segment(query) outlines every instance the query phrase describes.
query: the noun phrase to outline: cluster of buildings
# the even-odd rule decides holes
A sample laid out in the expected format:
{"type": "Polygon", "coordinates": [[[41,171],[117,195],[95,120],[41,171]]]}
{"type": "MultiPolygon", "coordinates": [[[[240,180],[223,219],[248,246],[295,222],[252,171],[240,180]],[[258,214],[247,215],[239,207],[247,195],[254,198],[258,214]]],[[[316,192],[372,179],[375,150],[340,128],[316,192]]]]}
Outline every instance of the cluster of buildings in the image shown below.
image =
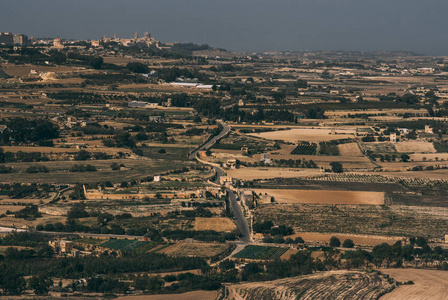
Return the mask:
{"type": "Polygon", "coordinates": [[[24,34],[16,34],[4,32],[0,32],[0,45],[27,45],[32,44],[32,39],[30,39],[24,34]]]}
{"type": "Polygon", "coordinates": [[[143,37],[139,37],[137,32],[135,33],[133,38],[129,39],[126,39],[118,38],[116,34],[115,33],[113,38],[108,38],[104,35],[103,39],[97,40],[92,40],[91,42],[92,46],[97,47],[101,46],[102,43],[114,42],[122,45],[127,47],[139,45],[141,46],[154,47],[159,49],[161,48],[160,43],[159,41],[151,37],[151,34],[147,31],[146,31],[143,37]]]}

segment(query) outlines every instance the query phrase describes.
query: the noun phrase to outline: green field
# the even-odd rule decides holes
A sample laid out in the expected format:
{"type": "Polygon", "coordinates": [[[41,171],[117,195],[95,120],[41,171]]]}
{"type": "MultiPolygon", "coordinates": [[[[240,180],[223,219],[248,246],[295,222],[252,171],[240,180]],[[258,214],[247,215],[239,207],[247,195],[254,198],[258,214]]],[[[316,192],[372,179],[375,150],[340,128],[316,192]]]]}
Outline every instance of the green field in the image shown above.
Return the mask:
{"type": "Polygon", "coordinates": [[[288,248],[275,247],[265,246],[249,245],[241,251],[234,255],[235,258],[251,259],[264,260],[268,260],[277,259],[281,257],[288,249],[288,248]]]}
{"type": "Polygon", "coordinates": [[[302,142],[303,143],[299,143],[297,147],[291,152],[291,154],[296,155],[316,155],[317,146],[318,145],[314,143],[302,142]]]}
{"type": "Polygon", "coordinates": [[[146,148],[141,148],[142,151],[144,156],[149,158],[156,159],[171,160],[180,161],[184,161],[189,160],[188,157],[188,153],[193,149],[182,147],[144,147],[146,148]],[[158,153],[161,149],[165,150],[165,153],[158,153]]]}
{"type": "Polygon", "coordinates": [[[121,182],[144,177],[172,170],[181,168],[190,164],[189,162],[171,162],[168,160],[161,160],[155,161],[147,160],[125,159],[112,159],[108,160],[91,160],[79,162],[80,161],[54,161],[34,163],[9,163],[4,165],[14,168],[14,173],[8,174],[0,174],[0,182],[8,182],[12,181],[17,182],[44,183],[57,183],[61,184],[68,183],[93,183],[102,181],[121,182]],[[89,164],[97,168],[98,172],[69,172],[70,168],[75,164],[89,164]],[[28,166],[41,165],[45,166],[49,169],[49,173],[40,173],[32,174],[24,172],[28,166]],[[110,165],[114,162],[125,165],[128,170],[116,171],[111,170],[110,165]]]}
{"type": "Polygon", "coordinates": [[[159,243],[144,241],[135,240],[123,239],[111,239],[106,242],[98,246],[111,249],[113,250],[128,251],[146,252],[160,245],[159,243]]]}

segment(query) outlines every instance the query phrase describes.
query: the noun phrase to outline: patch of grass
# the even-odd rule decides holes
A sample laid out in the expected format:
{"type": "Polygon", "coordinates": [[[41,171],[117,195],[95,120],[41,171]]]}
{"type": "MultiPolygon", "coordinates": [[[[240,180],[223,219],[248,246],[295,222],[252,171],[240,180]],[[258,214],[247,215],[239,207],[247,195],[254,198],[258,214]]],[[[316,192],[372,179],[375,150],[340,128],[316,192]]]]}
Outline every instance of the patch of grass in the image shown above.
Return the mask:
{"type": "Polygon", "coordinates": [[[0,78],[5,79],[11,78],[11,76],[7,74],[4,70],[0,69],[0,78]]]}
{"type": "Polygon", "coordinates": [[[438,153],[447,153],[448,151],[448,144],[446,143],[435,142],[433,143],[434,147],[438,153]]]}
{"type": "Polygon", "coordinates": [[[143,152],[143,156],[154,159],[161,159],[169,161],[188,161],[188,154],[191,149],[183,147],[146,147],[141,149],[143,152]],[[165,153],[160,153],[162,148],[164,151],[165,149],[165,153]]]}

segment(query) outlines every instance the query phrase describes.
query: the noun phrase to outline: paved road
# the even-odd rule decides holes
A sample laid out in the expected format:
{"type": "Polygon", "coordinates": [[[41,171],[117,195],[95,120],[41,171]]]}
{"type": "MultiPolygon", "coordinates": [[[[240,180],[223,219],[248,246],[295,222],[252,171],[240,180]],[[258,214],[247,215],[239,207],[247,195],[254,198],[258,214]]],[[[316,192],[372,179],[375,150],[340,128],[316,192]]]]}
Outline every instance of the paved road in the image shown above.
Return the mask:
{"type": "Polygon", "coordinates": [[[246,244],[250,242],[251,242],[250,233],[249,227],[246,219],[243,214],[243,212],[240,205],[236,200],[236,196],[232,190],[228,189],[227,188],[227,192],[231,210],[233,214],[234,220],[240,232],[241,236],[240,241],[246,244]]]}
{"type": "MultiPolygon", "coordinates": [[[[242,208],[236,200],[236,196],[231,189],[226,189],[230,205],[230,208],[233,214],[235,222],[239,230],[241,235],[240,242],[246,244],[250,242],[250,232],[248,224],[243,214],[242,208]]],[[[194,151],[189,155],[189,159],[195,159],[196,155],[199,150],[206,150],[212,147],[216,142],[218,140],[228,134],[230,130],[230,126],[220,120],[219,122],[222,126],[223,130],[209,141],[205,144],[194,151]]],[[[225,176],[225,172],[219,167],[214,167],[216,174],[215,183],[220,184],[219,180],[221,176],[225,176]]]]}
{"type": "Polygon", "coordinates": [[[206,143],[197,149],[192,152],[189,156],[189,159],[194,160],[196,157],[197,152],[201,150],[206,150],[212,147],[216,142],[216,141],[220,139],[229,133],[231,128],[230,127],[230,126],[225,123],[221,121],[217,121],[222,125],[223,130],[217,135],[215,136],[206,143]]]}

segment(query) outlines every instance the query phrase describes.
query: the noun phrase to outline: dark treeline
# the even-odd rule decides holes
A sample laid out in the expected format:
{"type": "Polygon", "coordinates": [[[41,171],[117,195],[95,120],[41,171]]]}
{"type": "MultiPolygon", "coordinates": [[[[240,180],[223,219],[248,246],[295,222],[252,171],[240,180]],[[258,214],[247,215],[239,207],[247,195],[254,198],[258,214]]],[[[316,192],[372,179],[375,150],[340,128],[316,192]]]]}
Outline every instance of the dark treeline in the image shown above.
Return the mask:
{"type": "Polygon", "coordinates": [[[59,127],[48,120],[44,119],[40,119],[30,120],[18,117],[9,120],[4,124],[8,127],[1,133],[0,142],[5,145],[9,145],[13,141],[17,143],[25,143],[36,142],[46,140],[50,140],[59,137],[59,127]]]}

